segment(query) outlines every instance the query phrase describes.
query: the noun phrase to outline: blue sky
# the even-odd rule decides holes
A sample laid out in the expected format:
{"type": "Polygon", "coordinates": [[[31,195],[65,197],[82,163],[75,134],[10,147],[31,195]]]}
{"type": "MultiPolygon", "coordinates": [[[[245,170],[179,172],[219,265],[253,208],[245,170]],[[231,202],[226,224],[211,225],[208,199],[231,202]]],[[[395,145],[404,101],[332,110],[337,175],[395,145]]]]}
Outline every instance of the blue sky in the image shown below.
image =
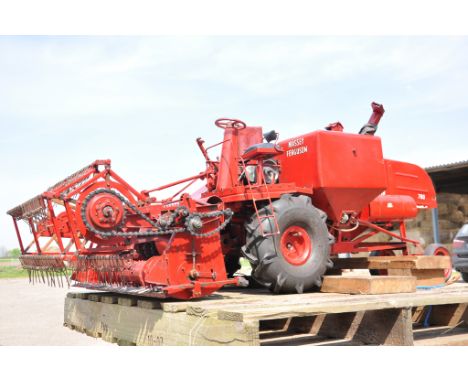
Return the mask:
{"type": "MultiPolygon", "coordinates": [[[[319,129],[334,121],[341,121],[347,131],[357,132],[370,115],[370,101],[382,102],[386,110],[378,134],[383,138],[384,156],[425,166],[468,159],[466,122],[468,118],[468,37],[106,37],[5,37],[0,37],[0,178],[0,212],[4,211],[43,191],[49,186],[97,158],[111,158],[115,170],[137,188],[144,190],[203,170],[204,162],[194,142],[198,135],[213,143],[221,139],[220,131],[212,124],[217,117],[236,117],[252,124],[279,131],[283,138],[319,129]]],[[[12,247],[17,244],[10,218],[2,212],[0,216],[0,246],[12,247]]]]}

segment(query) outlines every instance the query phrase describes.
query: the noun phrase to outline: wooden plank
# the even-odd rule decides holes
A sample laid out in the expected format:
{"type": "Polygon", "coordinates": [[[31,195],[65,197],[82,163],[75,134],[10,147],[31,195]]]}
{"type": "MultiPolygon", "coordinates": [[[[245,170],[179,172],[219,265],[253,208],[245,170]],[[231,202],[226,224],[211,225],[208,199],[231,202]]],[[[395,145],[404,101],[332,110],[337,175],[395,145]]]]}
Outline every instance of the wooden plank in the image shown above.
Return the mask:
{"type": "Polygon", "coordinates": [[[414,342],[414,346],[468,346],[468,333],[461,333],[450,336],[438,337],[416,340],[414,342]]]}
{"type": "Polygon", "coordinates": [[[422,306],[417,306],[419,307],[414,307],[412,311],[412,319],[414,324],[421,324],[423,323],[426,316],[427,311],[426,307],[422,306]]]}
{"type": "Polygon", "coordinates": [[[333,338],[351,339],[354,335],[358,324],[362,319],[364,312],[344,312],[346,313],[333,314],[321,315],[322,319],[319,326],[315,328],[317,335],[333,338]]]}
{"type": "Polygon", "coordinates": [[[333,258],[334,269],[445,269],[451,267],[451,259],[447,256],[374,256],[370,257],[340,258],[333,258]]]}
{"type": "Polygon", "coordinates": [[[377,345],[402,345],[409,346],[413,344],[412,321],[411,308],[403,308],[401,309],[390,309],[327,315],[318,333],[318,335],[335,338],[344,338],[364,344],[377,345]]]}
{"type": "Polygon", "coordinates": [[[445,284],[445,273],[444,269],[389,269],[388,272],[389,276],[412,276],[416,278],[416,284],[418,287],[429,286],[441,285],[445,284]]]}
{"type": "MultiPolygon", "coordinates": [[[[373,301],[389,300],[387,295],[375,295],[375,297],[362,295],[346,295],[334,293],[305,293],[307,294],[283,295],[279,296],[275,295],[264,296],[256,301],[249,300],[246,304],[240,299],[221,304],[215,303],[208,303],[204,304],[196,303],[194,308],[189,304],[186,310],[187,314],[200,315],[208,314],[219,311],[250,309],[254,307],[259,310],[266,308],[285,307],[289,307],[294,310],[293,304],[297,306],[303,304],[316,303],[323,302],[324,305],[336,304],[345,306],[350,301],[354,302],[359,300],[368,301],[372,297],[373,301]]],[[[447,286],[443,288],[438,288],[435,292],[438,296],[447,293],[454,293],[458,292],[468,296],[468,284],[457,284],[457,286],[453,285],[447,286]]],[[[422,291],[427,295],[431,296],[435,291],[422,291]]],[[[399,299],[399,295],[396,295],[391,298],[399,299]]],[[[390,308],[394,306],[384,306],[384,308],[390,308]]]]}
{"type": "Polygon", "coordinates": [[[165,312],[160,309],[143,309],[138,307],[113,304],[104,304],[86,300],[65,298],[64,323],[69,326],[73,325],[75,329],[110,342],[123,341],[140,345],[259,345],[258,323],[238,323],[219,320],[215,317],[199,317],[186,315],[184,312],[174,313],[165,312]]]}
{"type": "Polygon", "coordinates": [[[112,304],[116,304],[118,301],[118,296],[114,295],[106,295],[101,297],[101,302],[103,303],[112,304]]]}
{"type": "Polygon", "coordinates": [[[140,300],[140,298],[137,303],[137,305],[139,308],[146,309],[160,309],[161,307],[161,302],[157,300],[153,299],[140,300]]]}
{"type": "Polygon", "coordinates": [[[321,292],[330,293],[366,294],[410,293],[416,291],[416,278],[409,276],[370,276],[359,275],[355,276],[324,276],[321,292]]]}
{"type": "Polygon", "coordinates": [[[287,333],[274,333],[277,335],[261,339],[260,342],[261,346],[294,346],[315,345],[330,344],[335,345],[337,341],[343,342],[347,342],[347,340],[339,339],[341,340],[331,340],[328,338],[306,333],[295,334],[287,333]]]}
{"type": "Polygon", "coordinates": [[[239,321],[263,319],[274,319],[285,318],[295,316],[303,316],[326,313],[334,313],[353,312],[367,310],[373,310],[431,305],[441,305],[453,303],[464,303],[468,302],[468,293],[459,292],[453,289],[449,292],[441,293],[439,289],[429,291],[419,291],[415,293],[403,293],[391,295],[346,295],[341,299],[334,299],[328,302],[310,300],[297,304],[271,305],[267,307],[244,306],[230,309],[217,311],[218,318],[222,319],[239,321]]]}
{"type": "Polygon", "coordinates": [[[95,302],[99,302],[101,297],[100,294],[91,294],[89,295],[88,296],[88,300],[95,302]]]}
{"type": "Polygon", "coordinates": [[[296,304],[312,298],[316,301],[321,300],[328,300],[331,298],[343,299],[343,294],[333,293],[313,293],[281,295],[270,294],[266,295],[259,295],[254,297],[230,299],[213,301],[186,302],[184,310],[189,314],[196,315],[202,315],[208,312],[221,309],[227,309],[233,307],[248,307],[255,306],[259,307],[275,305],[281,305],[296,304]]]}
{"type": "Polygon", "coordinates": [[[468,330],[465,328],[441,326],[436,327],[432,327],[416,329],[414,331],[414,346],[468,346],[468,330]]]}
{"type": "Polygon", "coordinates": [[[449,305],[433,306],[431,308],[429,318],[429,322],[431,325],[435,325],[451,327],[463,327],[468,328],[468,304],[447,304],[449,305]]]}
{"type": "Polygon", "coordinates": [[[129,307],[137,305],[137,298],[133,297],[118,297],[118,302],[117,300],[118,305],[126,306],[130,306],[129,307]]]}
{"type": "Polygon", "coordinates": [[[353,340],[373,345],[390,345],[409,346],[413,345],[412,316],[410,307],[401,309],[373,310],[364,312],[363,318],[359,323],[358,327],[352,338],[353,340]]]}
{"type": "MultiPolygon", "coordinates": [[[[161,306],[164,311],[169,312],[185,312],[188,306],[194,307],[196,306],[210,304],[215,305],[230,304],[238,302],[249,302],[253,303],[261,300],[265,297],[269,297],[273,296],[269,290],[265,288],[264,289],[228,288],[226,289],[199,300],[179,301],[161,301],[161,306]]],[[[277,295],[276,297],[281,297],[277,295]]]]}
{"type": "MultiPolygon", "coordinates": [[[[298,334],[286,332],[273,332],[269,333],[261,334],[260,343],[263,346],[331,346],[357,346],[365,344],[354,338],[328,337],[324,335],[319,335],[312,333],[304,333],[298,334]]],[[[454,330],[444,327],[431,328],[417,329],[413,330],[413,346],[464,346],[468,345],[468,331],[464,331],[457,328],[454,330]]]]}

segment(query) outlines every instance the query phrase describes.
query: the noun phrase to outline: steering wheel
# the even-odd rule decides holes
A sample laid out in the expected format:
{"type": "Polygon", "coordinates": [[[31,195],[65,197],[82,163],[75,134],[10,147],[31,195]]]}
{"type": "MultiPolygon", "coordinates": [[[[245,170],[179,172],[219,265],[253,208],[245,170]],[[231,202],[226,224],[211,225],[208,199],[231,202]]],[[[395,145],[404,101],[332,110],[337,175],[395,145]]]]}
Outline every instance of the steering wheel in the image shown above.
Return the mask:
{"type": "Polygon", "coordinates": [[[238,130],[241,130],[246,128],[247,127],[246,123],[240,120],[234,119],[224,118],[220,118],[215,121],[215,125],[220,128],[224,129],[231,128],[238,130]]]}

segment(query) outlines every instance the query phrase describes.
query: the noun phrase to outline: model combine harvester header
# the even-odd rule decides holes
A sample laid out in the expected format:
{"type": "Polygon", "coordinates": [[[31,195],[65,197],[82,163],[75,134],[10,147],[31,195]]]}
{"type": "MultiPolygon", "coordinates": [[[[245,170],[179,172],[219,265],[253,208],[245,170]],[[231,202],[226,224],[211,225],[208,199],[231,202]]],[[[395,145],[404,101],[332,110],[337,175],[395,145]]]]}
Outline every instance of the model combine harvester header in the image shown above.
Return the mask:
{"type": "Polygon", "coordinates": [[[207,295],[228,284],[239,284],[244,280],[234,275],[240,268],[239,259],[244,256],[252,264],[252,279],[278,293],[300,293],[318,288],[333,256],[342,253],[373,252],[379,254],[408,254],[409,244],[420,245],[406,236],[405,220],[415,218],[419,209],[436,208],[435,192],[431,180],[424,170],[413,164],[384,159],[380,138],[374,135],[384,110],[381,104],[372,103],[372,117],[358,134],[345,133],[340,122],[328,125],[325,129],[280,141],[276,132],[263,133],[261,127],[251,127],[236,119],[219,119],[214,123],[224,131],[223,141],[207,148],[199,137],[197,143],[206,162],[206,169],[200,174],[147,191],[137,191],[113,171],[110,160],[99,160],[68,177],[34,198],[8,211],[13,219],[22,253],[20,260],[32,280],[57,284],[57,275],[70,276],[76,286],[159,297],[186,299],[207,295]],[[28,225],[33,238],[30,243],[22,241],[20,221],[28,225]],[[186,190],[197,180],[205,181],[203,191],[190,195],[186,190]],[[394,237],[394,241],[376,242],[365,241],[378,233],[394,237]],[[222,150],[219,160],[210,159],[208,150],[221,144],[222,150]],[[173,197],[157,199],[154,192],[174,188],[173,197]]]}

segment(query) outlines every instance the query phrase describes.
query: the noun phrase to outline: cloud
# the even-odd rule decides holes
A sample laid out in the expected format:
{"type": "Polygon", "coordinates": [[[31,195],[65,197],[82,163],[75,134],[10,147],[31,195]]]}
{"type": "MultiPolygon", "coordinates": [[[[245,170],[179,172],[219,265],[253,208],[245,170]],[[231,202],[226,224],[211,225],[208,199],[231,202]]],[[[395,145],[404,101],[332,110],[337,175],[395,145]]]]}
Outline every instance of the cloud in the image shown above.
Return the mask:
{"type": "MultiPolygon", "coordinates": [[[[462,128],[468,117],[468,99],[465,88],[468,78],[468,37],[131,37],[0,37],[0,162],[0,175],[7,190],[0,191],[0,211],[4,211],[96,158],[112,158],[117,172],[138,188],[150,188],[203,170],[204,162],[194,143],[196,136],[203,136],[209,144],[219,141],[221,132],[213,126],[213,119],[223,116],[239,117],[250,123],[279,131],[282,138],[299,135],[322,127],[339,119],[349,132],[356,132],[369,117],[371,100],[383,102],[387,110],[378,133],[383,139],[385,156],[426,165],[466,159],[467,130],[462,128]]],[[[0,227],[4,236],[0,240],[14,246],[14,233],[6,216],[1,216],[0,227]]]]}

